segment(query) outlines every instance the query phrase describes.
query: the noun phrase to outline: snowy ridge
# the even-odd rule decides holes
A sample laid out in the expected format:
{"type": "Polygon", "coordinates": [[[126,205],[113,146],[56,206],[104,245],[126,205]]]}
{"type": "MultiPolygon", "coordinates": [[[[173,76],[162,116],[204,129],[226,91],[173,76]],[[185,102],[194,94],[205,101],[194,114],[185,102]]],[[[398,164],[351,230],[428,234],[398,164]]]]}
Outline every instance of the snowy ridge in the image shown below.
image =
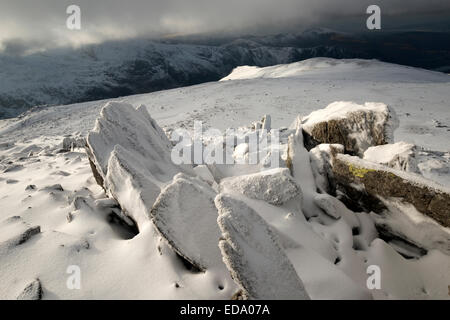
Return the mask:
{"type": "Polygon", "coordinates": [[[422,70],[410,67],[395,65],[375,60],[347,59],[341,60],[326,58],[314,58],[294,63],[266,67],[246,66],[241,66],[234,69],[228,76],[219,81],[252,79],[263,78],[279,78],[304,76],[312,75],[316,72],[320,73],[331,72],[330,76],[346,78],[350,72],[356,68],[364,68],[367,80],[371,78],[378,81],[380,76],[384,76],[385,80],[390,81],[395,81],[398,79],[406,80],[404,76],[409,75],[408,81],[415,82],[429,81],[444,82],[449,82],[448,77],[444,74],[437,72],[422,70]]]}

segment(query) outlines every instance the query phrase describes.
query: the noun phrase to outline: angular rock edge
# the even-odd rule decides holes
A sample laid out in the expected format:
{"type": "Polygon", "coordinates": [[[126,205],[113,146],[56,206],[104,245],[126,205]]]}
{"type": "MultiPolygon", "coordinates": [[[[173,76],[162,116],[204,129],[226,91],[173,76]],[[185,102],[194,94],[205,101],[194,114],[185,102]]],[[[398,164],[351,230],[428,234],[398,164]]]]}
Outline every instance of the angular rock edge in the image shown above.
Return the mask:
{"type": "Polygon", "coordinates": [[[310,300],[302,282],[278,241],[276,235],[268,224],[251,208],[241,201],[235,199],[228,195],[220,194],[215,198],[215,204],[219,211],[218,223],[224,238],[219,243],[224,262],[236,283],[242,288],[241,296],[245,299],[258,299],[310,300]]]}
{"type": "Polygon", "coordinates": [[[39,279],[35,279],[35,280],[28,284],[21,293],[17,296],[17,300],[41,300],[43,295],[43,292],[41,283],[39,279]]]}
{"type": "Polygon", "coordinates": [[[364,198],[360,198],[364,205],[376,212],[380,212],[383,209],[377,203],[371,202],[376,198],[400,198],[405,202],[412,204],[419,212],[433,219],[443,226],[449,228],[450,226],[450,190],[420,176],[400,171],[366,161],[359,158],[341,154],[336,154],[333,158],[332,170],[337,183],[347,188],[353,188],[352,185],[362,185],[365,191],[369,197],[364,198]]]}

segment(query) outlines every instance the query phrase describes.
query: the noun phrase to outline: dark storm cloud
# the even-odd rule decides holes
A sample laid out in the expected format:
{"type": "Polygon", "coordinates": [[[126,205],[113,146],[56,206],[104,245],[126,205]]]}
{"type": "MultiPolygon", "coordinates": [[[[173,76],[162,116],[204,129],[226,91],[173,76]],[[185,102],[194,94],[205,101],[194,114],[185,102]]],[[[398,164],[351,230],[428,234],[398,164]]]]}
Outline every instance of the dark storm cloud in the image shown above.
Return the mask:
{"type": "Polygon", "coordinates": [[[125,38],[144,35],[148,36],[172,33],[190,33],[224,31],[233,32],[239,30],[262,28],[269,30],[273,27],[284,28],[294,25],[306,26],[319,23],[326,23],[331,20],[364,15],[367,7],[372,4],[380,5],[383,15],[400,16],[419,14],[450,14],[450,0],[444,0],[307,0],[132,0],[38,0],[34,1],[24,0],[0,0],[0,45],[16,51],[27,51],[27,43],[31,48],[48,47],[69,44],[78,44],[102,41],[106,39],[125,38]],[[66,9],[69,4],[78,4],[82,11],[82,31],[68,31],[64,25],[67,17],[66,9]]]}

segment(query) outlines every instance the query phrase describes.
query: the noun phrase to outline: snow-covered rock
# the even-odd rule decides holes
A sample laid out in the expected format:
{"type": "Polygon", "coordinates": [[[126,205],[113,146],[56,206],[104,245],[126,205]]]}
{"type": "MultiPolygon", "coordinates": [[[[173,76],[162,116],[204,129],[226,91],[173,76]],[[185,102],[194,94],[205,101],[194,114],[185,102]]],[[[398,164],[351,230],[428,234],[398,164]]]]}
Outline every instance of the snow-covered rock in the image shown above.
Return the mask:
{"type": "Polygon", "coordinates": [[[252,209],[243,202],[227,195],[219,194],[215,200],[219,213],[218,223],[224,239],[219,244],[226,265],[230,271],[233,278],[241,287],[243,297],[250,299],[269,299],[304,300],[310,298],[303,284],[279,243],[276,235],[268,224],[252,209]]]}
{"type": "MultiPolygon", "coordinates": [[[[81,149],[59,154],[64,136],[81,137],[91,130],[105,100],[74,105],[39,109],[12,121],[0,120],[0,171],[17,164],[22,166],[0,175],[0,221],[9,220],[0,226],[0,299],[14,299],[35,279],[41,279],[45,299],[230,299],[239,289],[225,265],[208,267],[206,272],[196,272],[184,263],[148,217],[149,205],[143,199],[156,197],[173,179],[159,185],[159,179],[149,180],[149,171],[141,164],[143,158],[126,145],[112,146],[107,166],[115,153],[115,161],[123,160],[113,172],[124,208],[119,207],[94,180],[86,154],[81,149]],[[82,290],[66,290],[68,264],[79,265],[82,271],[82,290]],[[125,226],[115,215],[126,214],[127,210],[143,218],[139,230],[125,226]],[[38,225],[43,232],[35,233],[38,225]]],[[[343,193],[328,195],[322,191],[316,175],[314,154],[305,150],[301,126],[297,122],[292,130],[281,129],[282,144],[291,135],[288,153],[292,177],[302,190],[303,201],[295,206],[296,198],[277,206],[234,192],[231,197],[242,201],[262,218],[276,236],[281,252],[288,258],[311,299],[448,299],[449,268],[450,258],[444,248],[449,242],[445,228],[421,213],[413,206],[391,200],[382,202],[384,211],[379,214],[370,214],[344,205],[343,193]],[[367,290],[368,265],[379,265],[382,271],[381,290],[367,290]]],[[[151,115],[167,131],[180,127],[191,129],[194,120],[203,120],[206,126],[223,130],[247,125],[265,114],[272,114],[271,128],[287,127],[296,114],[307,114],[339,99],[354,99],[355,95],[394,106],[401,119],[401,127],[396,133],[396,141],[406,141],[418,146],[418,166],[425,177],[440,177],[444,183],[448,169],[449,130],[433,123],[430,119],[439,119],[443,126],[447,125],[448,106],[441,101],[449,101],[448,76],[422,70],[366,61],[361,65],[340,60],[322,61],[323,66],[288,78],[220,82],[144,95],[119,98],[135,106],[146,104],[151,115]]],[[[262,169],[257,166],[208,166],[198,166],[194,172],[213,185],[223,178],[256,173],[262,169]]],[[[358,198],[362,192],[346,194],[358,198]]],[[[196,202],[197,195],[189,200],[196,202]]],[[[188,227],[194,229],[195,221],[188,227]]]]}
{"type": "Polygon", "coordinates": [[[0,240],[0,247],[13,248],[24,244],[42,232],[40,226],[32,226],[25,221],[19,216],[13,216],[8,218],[0,223],[0,229],[1,233],[0,240]]]}
{"type": "Polygon", "coordinates": [[[43,295],[43,293],[41,283],[39,279],[35,279],[35,280],[28,284],[20,294],[18,295],[17,300],[41,300],[43,295]]]}
{"type": "Polygon", "coordinates": [[[171,159],[171,143],[157,123],[150,116],[145,106],[141,106],[137,109],[128,104],[110,102],[103,108],[94,128],[87,137],[88,153],[94,174],[101,177],[100,181],[107,192],[119,202],[126,215],[134,220],[139,227],[148,222],[151,208],[164,185],[170,182],[176,174],[184,170],[180,167],[174,164],[171,159]]]}
{"type": "Polygon", "coordinates": [[[218,247],[218,242],[221,234],[217,224],[217,210],[214,204],[214,199],[217,193],[206,183],[197,178],[193,178],[183,174],[179,174],[174,177],[173,182],[162,190],[153,207],[151,212],[152,220],[160,233],[168,242],[171,247],[181,256],[189,262],[197,269],[204,271],[212,267],[217,267],[222,264],[220,251],[218,247]]]}
{"type": "Polygon", "coordinates": [[[301,189],[295,182],[290,173],[289,169],[285,168],[277,168],[253,174],[227,178],[222,180],[220,184],[220,188],[221,192],[238,192],[252,199],[263,200],[271,204],[277,205],[281,205],[297,196],[301,203],[301,189]]]}
{"type": "MultiPolygon", "coordinates": [[[[387,215],[397,212],[407,220],[412,220],[412,225],[416,225],[416,232],[422,233],[419,222],[431,218],[437,229],[450,228],[450,215],[448,209],[450,205],[450,190],[434,182],[415,174],[397,170],[348,155],[338,154],[333,158],[333,170],[336,181],[345,193],[353,196],[353,200],[358,200],[368,210],[382,214],[388,211],[387,215]],[[392,203],[400,203],[393,207],[392,203]]],[[[430,247],[440,249],[450,253],[450,232],[448,237],[444,237],[444,241],[437,241],[430,247]]],[[[401,233],[400,228],[393,225],[394,232],[401,233]]]]}
{"type": "Polygon", "coordinates": [[[400,170],[419,173],[419,170],[417,166],[416,151],[416,146],[412,144],[404,142],[399,142],[397,143],[371,147],[367,149],[364,153],[363,159],[374,162],[382,164],[395,169],[400,170]]]}
{"type": "Polygon", "coordinates": [[[308,135],[312,142],[307,144],[321,143],[340,144],[344,145],[346,151],[350,153],[357,154],[362,156],[365,150],[372,146],[382,145],[393,141],[393,132],[398,126],[398,120],[396,115],[392,108],[383,103],[366,103],[362,105],[352,102],[343,102],[335,102],[329,105],[324,109],[318,110],[301,119],[303,129],[308,135]]]}
{"type": "Polygon", "coordinates": [[[70,151],[74,150],[76,148],[84,148],[86,145],[86,139],[81,137],[66,137],[63,139],[62,146],[62,150],[67,152],[70,151]]]}
{"type": "Polygon", "coordinates": [[[132,152],[135,156],[139,156],[147,160],[143,163],[151,166],[154,175],[159,175],[165,178],[171,174],[175,174],[179,171],[177,167],[173,165],[170,156],[171,144],[164,132],[148,113],[147,109],[143,105],[136,109],[132,105],[125,103],[113,102],[109,102],[102,109],[94,128],[89,134],[87,138],[87,144],[91,154],[91,159],[104,179],[108,169],[108,163],[110,156],[116,145],[120,145],[126,150],[132,152]]]}

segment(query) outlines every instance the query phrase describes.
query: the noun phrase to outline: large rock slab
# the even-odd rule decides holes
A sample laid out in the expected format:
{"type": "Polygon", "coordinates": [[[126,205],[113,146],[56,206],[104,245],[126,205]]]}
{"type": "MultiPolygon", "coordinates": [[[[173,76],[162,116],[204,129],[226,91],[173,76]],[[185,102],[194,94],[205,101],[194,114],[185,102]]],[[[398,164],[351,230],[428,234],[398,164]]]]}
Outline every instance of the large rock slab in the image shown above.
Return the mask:
{"type": "Polygon", "coordinates": [[[281,205],[296,197],[301,197],[302,194],[301,189],[296,183],[290,173],[289,168],[277,168],[253,174],[234,177],[223,179],[220,184],[220,189],[223,191],[231,191],[238,192],[252,199],[263,200],[274,205],[281,205]]]}
{"type": "Polygon", "coordinates": [[[205,271],[209,268],[222,264],[220,251],[218,247],[218,243],[221,233],[217,224],[218,213],[214,203],[214,199],[217,195],[215,191],[206,183],[197,178],[193,178],[182,174],[178,174],[170,185],[163,189],[156,201],[151,212],[153,221],[158,230],[161,234],[168,242],[171,247],[181,256],[188,261],[197,269],[205,271]]]}
{"type": "Polygon", "coordinates": [[[103,186],[109,195],[118,201],[124,212],[123,218],[128,222],[127,217],[133,219],[139,227],[148,222],[150,217],[150,211],[161,190],[177,173],[190,170],[175,165],[171,159],[171,143],[162,130],[149,114],[145,106],[141,106],[136,109],[130,104],[114,102],[110,102],[103,107],[94,129],[87,136],[87,151],[96,181],[103,186]]]}
{"type": "Polygon", "coordinates": [[[393,141],[393,132],[398,126],[398,121],[393,109],[382,103],[366,103],[362,105],[352,102],[334,102],[325,108],[311,113],[311,114],[301,119],[301,123],[306,136],[305,145],[312,147],[320,143],[335,144],[342,144],[345,148],[345,152],[362,156],[365,150],[372,146],[387,144],[393,141]]]}
{"type": "Polygon", "coordinates": [[[241,201],[220,193],[214,200],[219,211],[218,223],[224,239],[220,241],[219,245],[223,255],[223,259],[233,278],[241,288],[243,297],[249,299],[274,299],[305,300],[309,298],[302,282],[283,250],[275,233],[267,223],[251,208],[241,201]]]}
{"type": "Polygon", "coordinates": [[[445,227],[450,227],[450,190],[438,184],[424,178],[420,176],[397,170],[381,165],[366,161],[357,157],[353,157],[348,155],[337,154],[333,161],[333,173],[339,184],[350,186],[351,184],[362,186],[367,194],[379,198],[399,198],[403,201],[411,204],[421,213],[435,220],[445,227]]]}
{"type": "Polygon", "coordinates": [[[371,212],[380,233],[387,238],[398,238],[403,239],[417,247],[427,250],[436,249],[450,255],[450,190],[419,175],[397,170],[347,155],[337,154],[333,160],[333,171],[339,190],[344,196],[343,200],[351,208],[355,203],[366,211],[371,212]]]}
{"type": "Polygon", "coordinates": [[[126,103],[112,102],[108,102],[103,108],[93,130],[88,134],[87,141],[88,150],[91,151],[90,158],[103,178],[106,176],[110,156],[116,145],[120,145],[125,149],[143,157],[157,172],[161,173],[172,166],[173,171],[177,171],[175,165],[170,166],[171,162],[170,152],[171,150],[171,143],[157,123],[150,116],[145,106],[141,106],[136,109],[131,105],[126,103]]]}

